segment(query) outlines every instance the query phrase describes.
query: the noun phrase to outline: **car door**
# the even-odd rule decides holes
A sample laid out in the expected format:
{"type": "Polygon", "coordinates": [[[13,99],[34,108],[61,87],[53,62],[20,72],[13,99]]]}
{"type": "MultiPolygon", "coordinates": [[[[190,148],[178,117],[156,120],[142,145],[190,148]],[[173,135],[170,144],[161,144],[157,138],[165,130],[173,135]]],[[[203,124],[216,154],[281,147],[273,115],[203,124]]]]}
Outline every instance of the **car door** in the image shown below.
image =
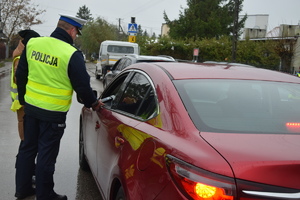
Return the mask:
{"type": "MultiPolygon", "coordinates": [[[[96,148],[97,156],[96,160],[97,164],[97,180],[104,195],[108,199],[109,188],[112,174],[116,169],[119,153],[122,143],[122,139],[119,134],[117,128],[121,123],[126,123],[131,124],[131,120],[119,114],[114,112],[113,106],[116,105],[122,95],[122,92],[128,83],[128,79],[130,79],[131,75],[130,73],[126,73],[116,79],[102,94],[102,98],[113,96],[113,100],[105,103],[105,106],[97,114],[99,127],[97,131],[98,132],[97,145],[97,150],[96,148]]],[[[132,126],[135,126],[137,122],[132,122],[132,126]]]]}
{"type": "Polygon", "coordinates": [[[84,140],[85,154],[89,162],[89,166],[94,175],[95,174],[97,173],[97,168],[96,157],[97,155],[95,149],[96,151],[97,145],[97,139],[98,135],[96,127],[98,119],[96,113],[91,110],[93,109],[85,108],[84,106],[84,115],[83,120],[84,120],[82,124],[83,124],[83,133],[84,140]]]}
{"type": "Polygon", "coordinates": [[[126,177],[124,181],[130,181],[131,184],[126,184],[122,186],[135,188],[139,186],[131,183],[138,184],[131,181],[139,175],[137,173],[135,177],[129,175],[131,168],[136,168],[135,161],[137,158],[139,153],[140,147],[145,140],[150,137],[148,134],[136,131],[135,127],[144,120],[154,115],[157,110],[155,101],[154,99],[154,104],[146,101],[152,90],[150,90],[151,86],[149,82],[145,82],[145,78],[142,74],[133,72],[125,74],[118,77],[109,87],[104,93],[102,97],[114,96],[114,100],[106,104],[102,110],[98,114],[100,124],[97,147],[97,164],[98,168],[97,179],[104,193],[108,195],[109,191],[109,187],[114,176],[119,176],[120,179],[124,179],[124,175],[126,177]],[[127,175],[123,174],[127,172],[127,175]]]}

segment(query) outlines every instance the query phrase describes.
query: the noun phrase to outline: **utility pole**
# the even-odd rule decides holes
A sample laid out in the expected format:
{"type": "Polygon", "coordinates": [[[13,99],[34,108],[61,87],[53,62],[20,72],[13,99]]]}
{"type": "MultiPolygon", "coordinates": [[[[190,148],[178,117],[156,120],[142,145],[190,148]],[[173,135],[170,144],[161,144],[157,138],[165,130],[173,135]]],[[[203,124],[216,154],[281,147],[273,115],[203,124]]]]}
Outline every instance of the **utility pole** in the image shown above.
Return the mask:
{"type": "Polygon", "coordinates": [[[121,40],[122,40],[122,34],[126,34],[125,33],[121,25],[121,20],[123,19],[119,18],[118,19],[118,31],[119,35],[118,33],[118,39],[121,40]]]}
{"type": "Polygon", "coordinates": [[[232,47],[232,62],[235,62],[236,60],[237,43],[238,39],[238,32],[239,16],[240,0],[235,0],[235,2],[233,14],[234,15],[233,18],[234,19],[233,24],[233,30],[232,47]]]}
{"type": "Polygon", "coordinates": [[[123,33],[125,34],[121,25],[121,18],[118,18],[119,26],[118,25],[119,29],[119,32],[120,34],[123,33]]]}

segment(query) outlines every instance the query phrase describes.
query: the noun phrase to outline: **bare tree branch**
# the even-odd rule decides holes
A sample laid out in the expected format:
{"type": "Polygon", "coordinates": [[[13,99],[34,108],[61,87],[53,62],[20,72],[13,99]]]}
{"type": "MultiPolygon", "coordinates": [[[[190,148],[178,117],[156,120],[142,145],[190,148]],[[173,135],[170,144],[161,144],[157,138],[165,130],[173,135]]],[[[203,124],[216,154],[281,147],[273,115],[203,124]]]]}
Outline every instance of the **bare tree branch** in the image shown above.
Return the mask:
{"type": "Polygon", "coordinates": [[[43,22],[37,17],[46,11],[38,8],[38,5],[33,4],[32,5],[31,0],[2,0],[1,7],[0,5],[1,13],[1,19],[3,32],[7,35],[9,41],[13,35],[17,33],[20,30],[24,29],[28,29],[33,25],[41,24],[43,22]]]}

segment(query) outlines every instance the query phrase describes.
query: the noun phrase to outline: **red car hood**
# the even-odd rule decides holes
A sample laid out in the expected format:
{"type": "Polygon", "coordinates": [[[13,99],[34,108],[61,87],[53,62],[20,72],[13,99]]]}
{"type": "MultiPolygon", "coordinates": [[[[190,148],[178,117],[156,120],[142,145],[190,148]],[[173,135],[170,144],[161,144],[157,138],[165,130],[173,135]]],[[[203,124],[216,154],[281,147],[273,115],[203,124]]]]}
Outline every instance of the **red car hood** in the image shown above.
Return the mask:
{"type": "Polygon", "coordinates": [[[218,133],[206,133],[201,133],[200,135],[209,143],[225,158],[232,168],[236,178],[246,180],[278,186],[291,188],[300,189],[300,135],[251,134],[240,134],[218,133]]]}

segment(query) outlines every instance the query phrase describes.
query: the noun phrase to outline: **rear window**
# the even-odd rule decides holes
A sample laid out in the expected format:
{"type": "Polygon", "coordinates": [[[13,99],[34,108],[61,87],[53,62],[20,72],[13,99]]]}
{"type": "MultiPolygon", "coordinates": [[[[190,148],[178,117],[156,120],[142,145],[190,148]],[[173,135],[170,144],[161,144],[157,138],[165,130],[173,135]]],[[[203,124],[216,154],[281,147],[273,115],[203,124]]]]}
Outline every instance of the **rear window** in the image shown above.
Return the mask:
{"type": "Polygon", "coordinates": [[[130,46],[124,46],[112,45],[108,45],[107,51],[111,53],[124,53],[133,54],[134,52],[134,48],[130,46]]]}
{"type": "Polygon", "coordinates": [[[247,133],[300,134],[300,84],[262,81],[236,80],[201,80],[178,80],[173,82],[177,88],[185,106],[197,128],[201,131],[216,132],[247,133]]]}

